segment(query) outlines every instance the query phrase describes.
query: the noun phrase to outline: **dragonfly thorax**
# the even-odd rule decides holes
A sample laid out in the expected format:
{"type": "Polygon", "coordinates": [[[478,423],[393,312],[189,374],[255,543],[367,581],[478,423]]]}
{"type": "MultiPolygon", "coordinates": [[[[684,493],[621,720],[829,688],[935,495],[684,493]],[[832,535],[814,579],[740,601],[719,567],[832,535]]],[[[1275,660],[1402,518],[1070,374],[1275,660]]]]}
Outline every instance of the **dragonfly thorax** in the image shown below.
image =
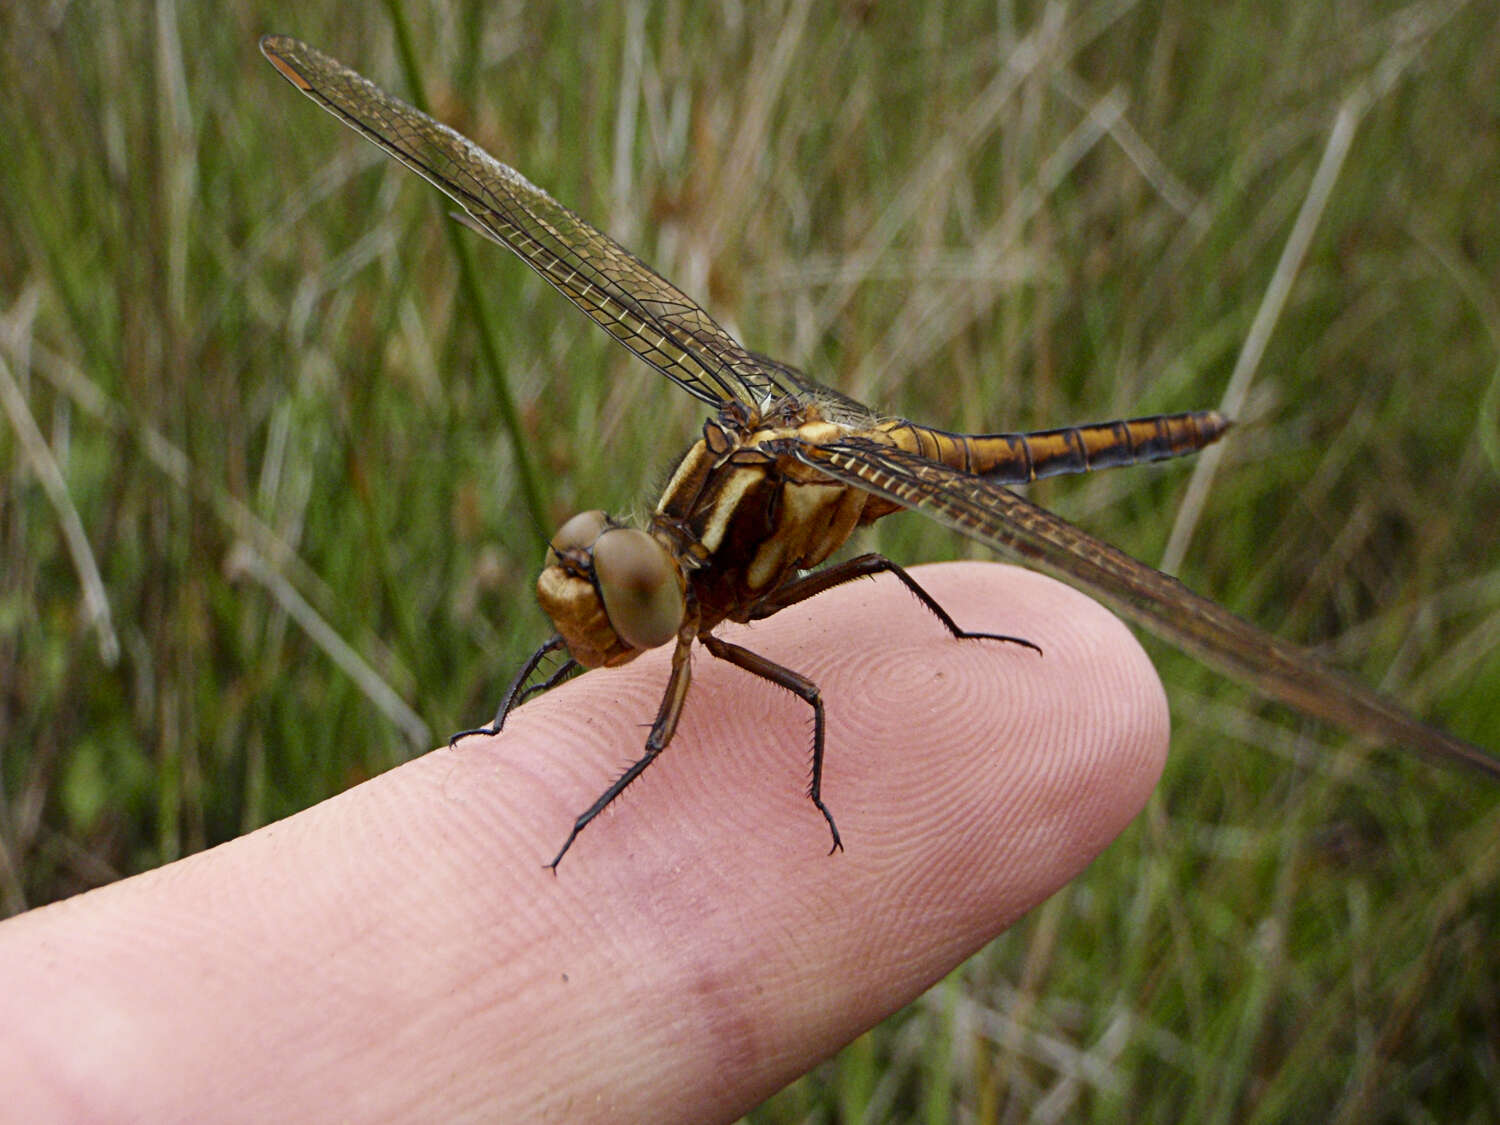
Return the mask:
{"type": "Polygon", "coordinates": [[[616,666],[627,662],[643,651],[660,646],[675,637],[686,615],[686,578],[668,547],[651,534],[615,521],[599,510],[577,514],[562,525],[551,541],[537,587],[539,601],[565,643],[572,658],[585,667],[616,666]]]}

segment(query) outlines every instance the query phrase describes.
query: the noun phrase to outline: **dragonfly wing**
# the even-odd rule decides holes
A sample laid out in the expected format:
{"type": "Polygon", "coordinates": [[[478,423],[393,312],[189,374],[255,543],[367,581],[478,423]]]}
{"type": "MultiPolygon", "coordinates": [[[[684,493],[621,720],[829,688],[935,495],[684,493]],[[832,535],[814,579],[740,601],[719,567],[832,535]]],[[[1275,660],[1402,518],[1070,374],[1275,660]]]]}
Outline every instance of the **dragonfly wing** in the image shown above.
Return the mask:
{"type": "Polygon", "coordinates": [[[871,408],[833,388],[817,382],[797,368],[759,353],[751,353],[754,360],[776,374],[779,381],[796,390],[796,397],[803,401],[818,404],[826,420],[835,421],[854,429],[869,428],[877,424],[881,419],[871,408]]]}
{"type": "Polygon", "coordinates": [[[753,407],[798,389],[779,365],[765,365],[722,329],[702,308],[624,248],[477,145],[314,48],[288,37],[268,36],[261,41],[262,52],[291,83],[317,103],[443,191],[466,211],[472,227],[510,249],[624,346],[694,396],[713,406],[735,399],[753,407]]]}
{"type": "Polygon", "coordinates": [[[856,436],[832,443],[798,446],[795,456],[829,476],[921,512],[1001,552],[1076,585],[1128,619],[1276,701],[1381,742],[1413,748],[1443,761],[1459,761],[1500,778],[1500,760],[1481,748],[1421,722],[1398,705],[1298,648],[1261,630],[1185,586],[1005,488],[893,447],[856,436]]]}

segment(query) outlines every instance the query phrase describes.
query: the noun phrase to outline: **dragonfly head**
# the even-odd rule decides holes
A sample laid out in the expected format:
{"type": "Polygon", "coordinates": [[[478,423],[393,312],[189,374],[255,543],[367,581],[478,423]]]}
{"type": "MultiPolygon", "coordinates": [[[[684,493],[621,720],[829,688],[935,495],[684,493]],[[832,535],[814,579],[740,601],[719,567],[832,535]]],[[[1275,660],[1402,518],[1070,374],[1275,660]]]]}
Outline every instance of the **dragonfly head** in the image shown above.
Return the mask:
{"type": "Polygon", "coordinates": [[[664,644],[675,637],[685,618],[686,579],[680,566],[662,542],[643,531],[620,524],[600,510],[579,513],[564,523],[552,538],[537,588],[539,601],[565,642],[571,657],[584,667],[613,666],[628,662],[642,651],[664,644]]]}

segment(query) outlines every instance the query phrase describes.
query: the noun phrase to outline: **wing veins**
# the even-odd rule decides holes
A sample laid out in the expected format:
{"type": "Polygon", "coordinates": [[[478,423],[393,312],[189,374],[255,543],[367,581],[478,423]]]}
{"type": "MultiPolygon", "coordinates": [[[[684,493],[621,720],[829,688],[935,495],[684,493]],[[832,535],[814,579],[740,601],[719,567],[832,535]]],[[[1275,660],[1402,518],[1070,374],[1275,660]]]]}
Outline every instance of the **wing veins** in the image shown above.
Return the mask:
{"type": "Polygon", "coordinates": [[[278,70],[311,99],[456,201],[467,212],[467,225],[511,250],[615,339],[662,374],[705,403],[718,406],[732,398],[756,406],[768,398],[793,393],[797,387],[780,376],[780,365],[765,365],[730,336],[701,307],[634,255],[518,173],[454,130],[382,90],[367,79],[306,44],[283,37],[268,37],[261,46],[278,70]],[[647,332],[658,334],[657,344],[650,343],[647,332]]]}
{"type": "Polygon", "coordinates": [[[1393,702],[1319,660],[1310,653],[1265,632],[1184,585],[1001,486],[877,441],[851,436],[837,442],[796,446],[795,457],[833,477],[919,511],[1001,552],[1080,587],[1123,616],[1269,698],[1377,740],[1414,748],[1438,759],[1461,762],[1500,777],[1500,761],[1481,748],[1420,721],[1393,702]]]}

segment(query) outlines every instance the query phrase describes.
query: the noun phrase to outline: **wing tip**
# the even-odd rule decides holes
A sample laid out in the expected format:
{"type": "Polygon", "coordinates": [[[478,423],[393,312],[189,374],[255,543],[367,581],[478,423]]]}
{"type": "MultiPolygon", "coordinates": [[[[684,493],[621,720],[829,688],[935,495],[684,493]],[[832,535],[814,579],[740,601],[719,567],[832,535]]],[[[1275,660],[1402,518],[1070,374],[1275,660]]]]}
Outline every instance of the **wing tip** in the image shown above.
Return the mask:
{"type": "Polygon", "coordinates": [[[265,34],[257,41],[262,54],[286,79],[299,89],[305,92],[310,91],[310,85],[302,75],[294,67],[289,56],[304,46],[299,41],[290,37],[278,34],[265,34]]]}

